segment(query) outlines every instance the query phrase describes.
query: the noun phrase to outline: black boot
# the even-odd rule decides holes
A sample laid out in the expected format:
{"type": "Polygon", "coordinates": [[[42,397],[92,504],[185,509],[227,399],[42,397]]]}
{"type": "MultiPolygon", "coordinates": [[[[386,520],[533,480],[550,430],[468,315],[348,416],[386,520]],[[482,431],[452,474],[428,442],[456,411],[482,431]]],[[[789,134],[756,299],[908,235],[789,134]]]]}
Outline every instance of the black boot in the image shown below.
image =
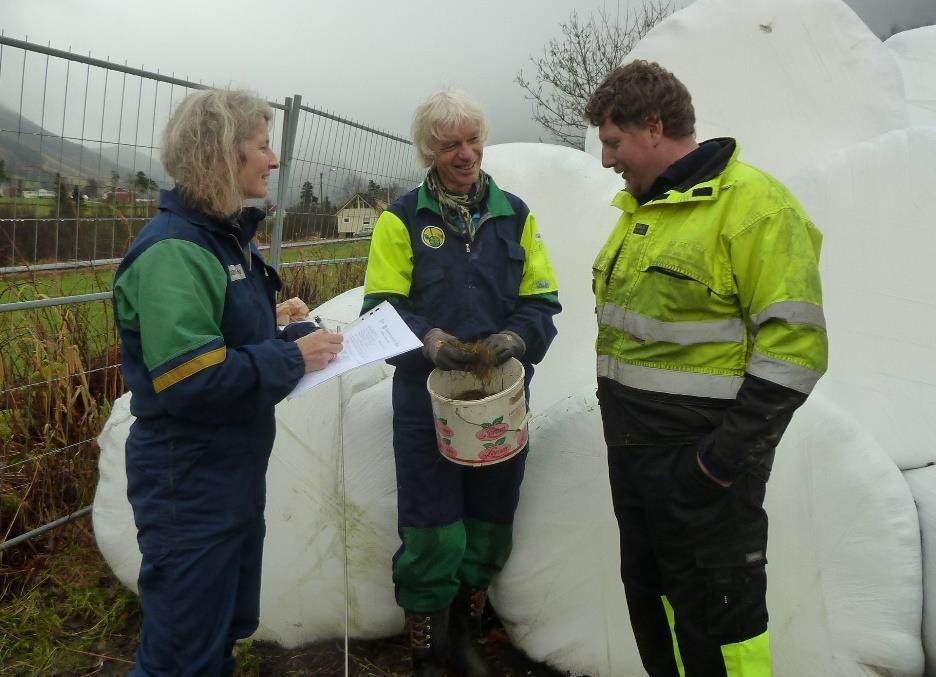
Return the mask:
{"type": "Polygon", "coordinates": [[[414,677],[445,677],[447,673],[447,662],[449,651],[448,629],[449,617],[448,608],[434,613],[421,613],[405,611],[405,626],[411,648],[414,677]]]}
{"type": "Polygon", "coordinates": [[[481,626],[483,613],[486,601],[486,588],[468,588],[463,586],[453,601],[451,609],[450,633],[452,648],[452,663],[458,677],[491,677],[494,673],[480,651],[481,626]]]}

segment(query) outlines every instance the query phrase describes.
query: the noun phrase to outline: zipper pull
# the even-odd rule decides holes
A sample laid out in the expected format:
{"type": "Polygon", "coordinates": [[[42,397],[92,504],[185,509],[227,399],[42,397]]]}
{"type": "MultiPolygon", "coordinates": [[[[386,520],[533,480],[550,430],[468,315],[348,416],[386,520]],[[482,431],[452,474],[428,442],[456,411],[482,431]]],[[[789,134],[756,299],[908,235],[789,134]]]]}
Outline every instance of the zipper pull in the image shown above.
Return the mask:
{"type": "Polygon", "coordinates": [[[471,243],[465,242],[465,249],[466,253],[471,253],[470,244],[471,243]]]}

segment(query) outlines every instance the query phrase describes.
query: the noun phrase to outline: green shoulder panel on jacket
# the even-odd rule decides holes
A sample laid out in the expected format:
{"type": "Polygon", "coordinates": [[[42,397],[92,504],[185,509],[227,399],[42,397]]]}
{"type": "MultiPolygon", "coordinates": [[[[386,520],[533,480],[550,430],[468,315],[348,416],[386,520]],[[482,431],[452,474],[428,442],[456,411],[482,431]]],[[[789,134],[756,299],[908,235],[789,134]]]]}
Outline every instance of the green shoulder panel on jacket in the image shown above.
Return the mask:
{"type": "Polygon", "coordinates": [[[412,281],[413,261],[412,245],[407,227],[400,218],[386,209],[378,218],[372,236],[367,265],[364,288],[365,295],[398,295],[408,298],[412,281]]]}
{"type": "Polygon", "coordinates": [[[526,219],[521,236],[520,243],[526,253],[526,259],[520,284],[519,295],[522,297],[548,294],[554,297],[558,291],[558,287],[554,272],[548,257],[546,247],[541,235],[537,229],[535,218],[531,212],[526,219]]]}
{"type": "Polygon", "coordinates": [[[167,239],[155,243],[139,255],[115,282],[114,291],[118,324],[141,334],[144,362],[148,370],[153,370],[171,360],[221,337],[220,325],[224,307],[228,276],[219,260],[210,252],[193,242],[177,239],[167,239]]]}

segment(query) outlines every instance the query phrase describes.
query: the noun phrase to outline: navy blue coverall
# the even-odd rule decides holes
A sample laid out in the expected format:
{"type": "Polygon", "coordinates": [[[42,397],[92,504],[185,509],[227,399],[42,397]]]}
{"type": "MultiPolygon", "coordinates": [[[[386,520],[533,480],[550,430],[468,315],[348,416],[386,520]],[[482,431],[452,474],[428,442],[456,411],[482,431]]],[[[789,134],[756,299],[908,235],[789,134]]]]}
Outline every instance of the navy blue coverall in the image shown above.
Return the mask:
{"type": "MultiPolygon", "coordinates": [[[[527,345],[522,359],[528,388],[534,364],[542,360],[556,332],[552,317],[561,310],[555,278],[533,216],[520,198],[500,190],[490,178],[488,196],[479,211],[478,229],[471,241],[444,225],[437,202],[423,185],[398,199],[378,218],[372,239],[365,284],[365,311],[385,299],[390,301],[420,340],[434,326],[466,342],[507,330],[517,333],[527,345]]],[[[393,438],[398,490],[398,526],[402,543],[392,562],[398,604],[409,611],[430,613],[448,607],[461,585],[484,589],[506,561],[512,547],[512,526],[528,449],[499,464],[469,468],[449,462],[439,454],[426,380],[434,365],[418,349],[389,360],[396,368],[393,383],[393,438]]]]}
{"type": "Polygon", "coordinates": [[[252,240],[264,212],[245,209],[237,220],[221,221],[183,206],[177,191],[161,191],[158,213],[142,230],[118,268],[114,288],[115,316],[120,334],[123,375],[132,393],[131,410],[136,417],[125,446],[128,489],[143,559],[138,582],[144,618],[134,675],[231,675],[234,669],[232,650],[236,640],[250,636],[258,626],[261,562],[264,533],[265,473],[275,434],[274,407],[304,375],[304,360],[293,340],[315,328],[311,323],[301,323],[279,332],[274,321],[275,294],[281,284],[275,271],[264,264],[252,240]]]}

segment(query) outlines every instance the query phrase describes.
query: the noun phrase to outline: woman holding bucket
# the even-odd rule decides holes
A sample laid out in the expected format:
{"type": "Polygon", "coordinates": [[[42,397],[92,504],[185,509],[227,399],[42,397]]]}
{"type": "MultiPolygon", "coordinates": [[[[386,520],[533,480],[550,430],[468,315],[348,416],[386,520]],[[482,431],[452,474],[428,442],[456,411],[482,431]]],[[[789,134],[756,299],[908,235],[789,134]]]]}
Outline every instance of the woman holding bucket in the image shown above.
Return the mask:
{"type": "Polygon", "coordinates": [[[425,346],[390,360],[396,367],[393,384],[393,428],[398,494],[398,525],[402,543],[392,562],[397,601],[405,611],[415,675],[443,675],[450,663],[461,675],[492,675],[476,646],[487,586],[508,559],[512,543],[512,525],[526,458],[525,444],[512,455],[469,467],[450,462],[439,451],[435,427],[446,423],[434,419],[426,381],[432,370],[469,370],[477,355],[461,348],[458,342],[482,341],[493,352],[499,365],[514,357],[523,365],[527,392],[535,363],[541,361],[556,332],[552,317],[560,311],[556,281],[533,216],[521,199],[500,189],[480,167],[489,125],[478,103],[459,90],[442,90],[431,95],[414,112],[412,131],[417,157],[429,169],[422,186],[399,198],[379,217],[373,234],[366,275],[364,311],[388,299],[425,346]]]}

